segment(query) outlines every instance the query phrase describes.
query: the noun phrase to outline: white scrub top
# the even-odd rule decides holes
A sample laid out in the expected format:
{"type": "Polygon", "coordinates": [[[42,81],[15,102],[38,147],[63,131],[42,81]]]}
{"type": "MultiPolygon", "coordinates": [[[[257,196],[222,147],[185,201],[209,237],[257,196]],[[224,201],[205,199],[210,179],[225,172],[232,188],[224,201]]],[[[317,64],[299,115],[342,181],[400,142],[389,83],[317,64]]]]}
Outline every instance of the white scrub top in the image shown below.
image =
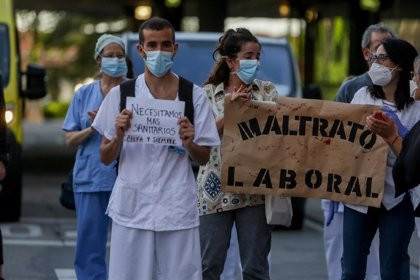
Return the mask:
{"type": "MultiPolygon", "coordinates": [[[[403,125],[409,130],[420,120],[420,102],[415,102],[411,104],[403,110],[397,111],[395,104],[381,99],[373,99],[366,86],[357,91],[351,103],[354,104],[365,104],[378,105],[384,107],[388,107],[394,110],[403,125]]],[[[385,184],[384,195],[381,202],[388,211],[400,203],[404,199],[405,193],[395,198],[395,186],[392,174],[392,169],[395,163],[396,157],[394,153],[389,148],[388,153],[386,168],[385,184]]],[[[348,207],[363,213],[367,213],[369,207],[363,206],[358,206],[350,204],[344,204],[348,207]]]]}
{"type": "MultiPolygon", "coordinates": [[[[128,142],[124,142],[121,151],[119,160],[118,175],[108,206],[107,213],[115,222],[123,226],[146,230],[159,231],[180,230],[199,226],[196,187],[196,183],[188,155],[182,155],[168,150],[168,146],[128,142]]],[[[193,142],[200,146],[215,146],[220,145],[220,141],[209,102],[202,88],[194,85],[193,90],[194,120],[195,136],[193,142]]],[[[113,139],[116,135],[114,125],[116,117],[119,115],[120,87],[118,86],[112,89],[104,100],[92,126],[109,140],[113,139]]],[[[136,97],[154,98],[145,84],[144,73],[136,79],[135,92],[136,97]]]]}

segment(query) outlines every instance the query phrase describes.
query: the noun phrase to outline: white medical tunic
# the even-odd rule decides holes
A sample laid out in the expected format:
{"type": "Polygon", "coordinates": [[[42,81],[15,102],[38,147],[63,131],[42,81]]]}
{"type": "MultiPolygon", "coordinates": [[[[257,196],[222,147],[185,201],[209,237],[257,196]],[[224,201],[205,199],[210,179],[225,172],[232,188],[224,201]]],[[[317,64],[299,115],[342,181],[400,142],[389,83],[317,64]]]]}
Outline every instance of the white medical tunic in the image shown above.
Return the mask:
{"type": "MultiPolygon", "coordinates": [[[[199,226],[196,187],[196,183],[188,154],[183,155],[168,150],[168,146],[128,142],[124,141],[120,153],[118,172],[118,176],[111,195],[107,213],[115,223],[128,227],[156,231],[167,231],[193,228],[199,226]]],[[[193,142],[200,146],[214,146],[221,145],[211,108],[203,89],[194,84],[193,91],[194,119],[195,136],[193,142]]],[[[110,141],[116,136],[115,126],[115,119],[119,115],[120,95],[120,87],[118,86],[112,89],[104,100],[92,126],[110,141]]],[[[146,84],[143,73],[136,79],[135,90],[135,97],[154,98],[146,84]]]]}

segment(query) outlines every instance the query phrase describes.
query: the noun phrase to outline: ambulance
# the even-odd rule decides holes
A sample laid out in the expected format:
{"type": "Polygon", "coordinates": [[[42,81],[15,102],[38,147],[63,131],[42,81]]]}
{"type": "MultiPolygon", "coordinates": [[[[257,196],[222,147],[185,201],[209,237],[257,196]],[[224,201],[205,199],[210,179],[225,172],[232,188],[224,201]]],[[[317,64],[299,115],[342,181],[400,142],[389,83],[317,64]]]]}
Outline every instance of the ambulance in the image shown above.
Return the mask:
{"type": "Polygon", "coordinates": [[[0,78],[2,81],[4,97],[6,105],[5,117],[8,129],[7,133],[8,155],[8,160],[6,172],[6,177],[0,184],[0,221],[16,221],[20,218],[21,210],[22,178],[22,156],[21,158],[23,126],[22,120],[24,109],[24,99],[38,99],[46,96],[45,70],[41,67],[33,64],[28,65],[26,71],[22,72],[20,66],[19,45],[15,21],[15,17],[12,0],[0,0],[0,78]]]}

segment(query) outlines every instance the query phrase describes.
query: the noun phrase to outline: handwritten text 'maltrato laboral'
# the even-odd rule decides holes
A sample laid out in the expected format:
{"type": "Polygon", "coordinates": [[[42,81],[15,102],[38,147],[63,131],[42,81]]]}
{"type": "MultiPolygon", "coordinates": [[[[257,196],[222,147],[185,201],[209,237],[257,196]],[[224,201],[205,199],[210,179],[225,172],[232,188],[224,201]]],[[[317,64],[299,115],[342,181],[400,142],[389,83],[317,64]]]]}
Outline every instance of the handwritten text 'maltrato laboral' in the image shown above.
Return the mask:
{"type": "Polygon", "coordinates": [[[257,118],[253,118],[247,121],[237,123],[241,137],[244,141],[255,137],[272,134],[276,135],[295,136],[305,136],[308,132],[313,136],[318,136],[332,138],[338,137],[343,140],[358,144],[365,149],[371,149],[375,144],[377,139],[376,134],[364,128],[364,125],[355,122],[339,120],[329,120],[322,118],[307,116],[296,116],[292,117],[288,115],[281,115],[281,123],[275,114],[274,116],[267,116],[267,118],[259,122],[257,118]],[[312,124],[312,129],[307,129],[307,124],[312,124]],[[295,126],[295,130],[290,128],[295,126]]]}

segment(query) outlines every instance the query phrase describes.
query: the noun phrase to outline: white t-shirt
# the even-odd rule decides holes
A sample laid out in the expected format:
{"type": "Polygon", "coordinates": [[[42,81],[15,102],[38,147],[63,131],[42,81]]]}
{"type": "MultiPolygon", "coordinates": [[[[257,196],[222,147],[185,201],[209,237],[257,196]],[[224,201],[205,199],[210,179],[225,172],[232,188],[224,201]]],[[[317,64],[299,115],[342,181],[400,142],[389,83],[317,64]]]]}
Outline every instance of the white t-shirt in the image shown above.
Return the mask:
{"type": "MultiPolygon", "coordinates": [[[[118,176],[111,195],[107,212],[113,221],[123,226],[155,231],[165,231],[187,229],[199,226],[197,202],[196,184],[188,154],[182,155],[168,150],[168,146],[127,142],[123,142],[119,160],[118,176]]],[[[202,88],[194,85],[193,92],[194,120],[195,136],[193,142],[201,146],[218,146],[220,142],[214,119],[209,102],[202,88]]],[[[104,100],[99,110],[92,126],[109,140],[113,139],[116,135],[114,123],[116,118],[119,114],[120,92],[120,87],[116,86],[110,91],[104,100]]],[[[137,77],[135,88],[135,97],[154,98],[147,87],[143,74],[137,77]]]]}
{"type": "MultiPolygon", "coordinates": [[[[351,102],[353,104],[365,104],[378,105],[384,107],[388,107],[395,110],[395,112],[403,125],[409,130],[420,120],[420,102],[415,102],[401,111],[397,111],[395,104],[381,99],[374,99],[368,91],[366,86],[357,91],[351,102]]],[[[382,201],[382,203],[388,211],[400,203],[404,199],[405,193],[395,198],[395,187],[392,173],[392,169],[396,159],[396,157],[390,148],[388,152],[386,171],[384,195],[382,201]]],[[[364,206],[355,206],[357,205],[346,204],[346,206],[360,212],[367,213],[368,208],[364,206]]]]}

